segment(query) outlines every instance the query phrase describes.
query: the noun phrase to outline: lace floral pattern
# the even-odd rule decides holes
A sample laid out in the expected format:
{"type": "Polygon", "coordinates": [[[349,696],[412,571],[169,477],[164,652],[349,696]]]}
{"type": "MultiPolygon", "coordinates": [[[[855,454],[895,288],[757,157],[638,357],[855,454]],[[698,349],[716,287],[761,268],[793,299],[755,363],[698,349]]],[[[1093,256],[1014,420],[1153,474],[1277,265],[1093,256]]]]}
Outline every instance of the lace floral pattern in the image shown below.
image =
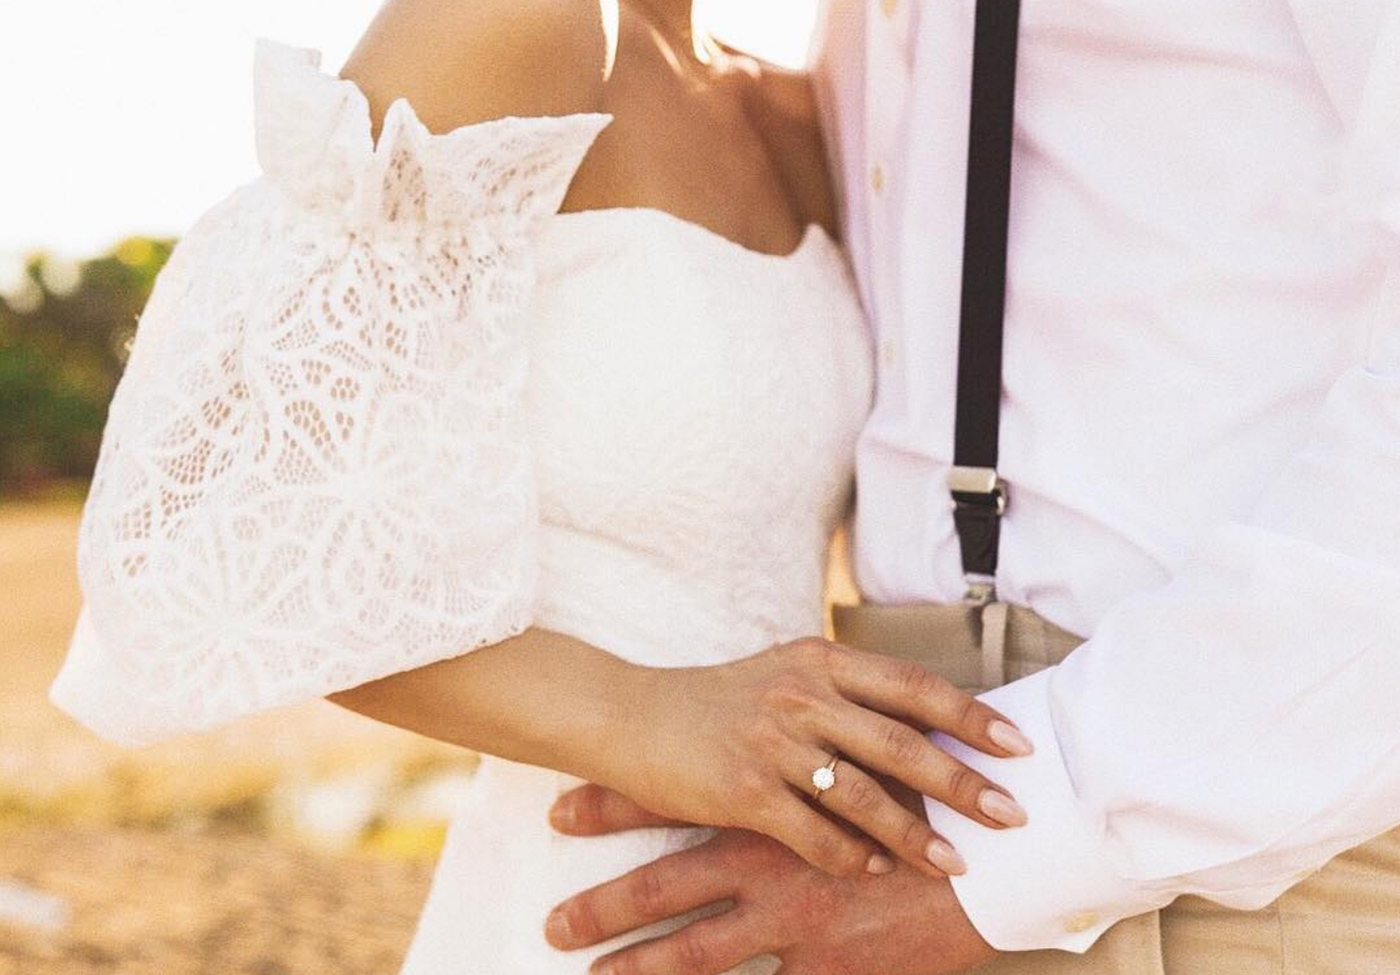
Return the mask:
{"type": "Polygon", "coordinates": [[[640,664],[667,666],[715,664],[821,629],[822,554],[849,498],[855,442],[871,403],[870,344],[842,250],[815,226],[789,255],[763,255],[664,211],[630,207],[558,214],[572,175],[608,116],[506,119],[431,135],[402,98],[389,106],[379,140],[371,142],[367,103],[355,84],[322,74],[317,52],[260,41],[256,62],[257,143],[263,175],[213,206],[178,243],[142,315],[129,366],[114,400],[80,534],[79,570],[86,604],[50,699],[95,731],[121,743],[148,742],[460,655],[533,626],[564,632],[640,664]]]}
{"type": "Polygon", "coordinates": [[[115,396],[80,534],[79,571],[86,602],[80,627],[96,639],[76,642],[52,696],[117,740],[139,742],[216,723],[236,714],[320,695],[497,642],[529,625],[537,577],[537,494],[520,409],[529,356],[518,317],[535,280],[532,243],[543,219],[557,210],[579,162],[609,117],[598,115],[499,120],[432,135],[403,98],[390,105],[377,145],[371,142],[368,105],[356,85],[319,72],[320,54],[261,39],[256,54],[257,143],[264,174],[210,209],[177,245],[142,315],[126,374],[115,396]],[[139,708],[85,707],[85,669],[142,692],[139,708]]]}

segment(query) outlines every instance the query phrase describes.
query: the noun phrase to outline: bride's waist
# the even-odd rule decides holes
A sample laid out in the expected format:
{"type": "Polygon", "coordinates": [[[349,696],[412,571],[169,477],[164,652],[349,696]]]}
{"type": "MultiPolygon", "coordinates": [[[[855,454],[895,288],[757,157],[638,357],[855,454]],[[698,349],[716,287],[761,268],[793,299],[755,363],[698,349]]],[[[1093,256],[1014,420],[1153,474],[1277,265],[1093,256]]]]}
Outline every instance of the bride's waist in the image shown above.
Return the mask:
{"type": "Polygon", "coordinates": [[[535,624],[578,638],[630,661],[653,666],[691,666],[725,662],[755,653],[774,643],[820,631],[822,623],[820,601],[794,592],[790,603],[759,607],[741,604],[724,572],[707,574],[644,550],[632,548],[602,536],[547,524],[542,529],[540,558],[541,572],[535,624]]]}

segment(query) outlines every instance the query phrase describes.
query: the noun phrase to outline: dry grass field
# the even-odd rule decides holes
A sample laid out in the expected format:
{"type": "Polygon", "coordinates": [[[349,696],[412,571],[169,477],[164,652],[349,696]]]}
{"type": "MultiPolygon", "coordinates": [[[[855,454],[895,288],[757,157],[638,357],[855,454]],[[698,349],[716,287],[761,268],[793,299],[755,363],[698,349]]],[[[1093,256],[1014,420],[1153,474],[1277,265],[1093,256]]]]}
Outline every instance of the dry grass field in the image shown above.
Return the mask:
{"type": "Polygon", "coordinates": [[[76,501],[0,505],[0,975],[293,975],[393,975],[411,934],[450,805],[471,771],[470,758],[319,702],[238,723],[214,733],[130,751],[102,742],[47,703],[46,688],[60,664],[78,607],[73,558],[78,512],[76,501]]]}

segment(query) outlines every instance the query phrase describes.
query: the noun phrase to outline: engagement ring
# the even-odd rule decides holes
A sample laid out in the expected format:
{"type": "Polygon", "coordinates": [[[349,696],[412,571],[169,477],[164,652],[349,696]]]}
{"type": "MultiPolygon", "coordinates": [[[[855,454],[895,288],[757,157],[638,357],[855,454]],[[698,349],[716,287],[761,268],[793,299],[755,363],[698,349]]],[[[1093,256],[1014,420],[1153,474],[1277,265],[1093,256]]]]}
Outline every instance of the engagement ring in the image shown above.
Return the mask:
{"type": "Polygon", "coordinates": [[[835,768],[839,760],[839,756],[833,755],[825,765],[815,770],[812,774],[812,782],[815,789],[814,797],[819,798],[822,793],[830,789],[835,783],[835,768]]]}

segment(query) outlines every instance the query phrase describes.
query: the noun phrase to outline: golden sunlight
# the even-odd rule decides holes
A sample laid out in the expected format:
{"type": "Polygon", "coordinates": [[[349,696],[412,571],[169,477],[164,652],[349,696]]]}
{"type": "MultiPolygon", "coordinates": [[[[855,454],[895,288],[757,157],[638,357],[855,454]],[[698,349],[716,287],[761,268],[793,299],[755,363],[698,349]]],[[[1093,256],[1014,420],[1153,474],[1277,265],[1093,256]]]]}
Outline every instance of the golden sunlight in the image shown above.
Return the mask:
{"type": "Polygon", "coordinates": [[[732,46],[743,49],[779,65],[796,68],[806,64],[808,49],[818,10],[819,0],[696,0],[696,20],[698,24],[732,46]]]}
{"type": "MultiPolygon", "coordinates": [[[[0,86],[11,91],[49,92],[53,98],[10,98],[6,119],[9,131],[41,134],[43,153],[9,153],[0,183],[0,292],[21,287],[3,265],[30,249],[47,248],[76,255],[110,247],[134,232],[173,235],[183,231],[215,194],[257,172],[248,126],[252,111],[249,77],[253,39],[259,35],[321,49],[330,68],[340,65],[383,0],[341,0],[331,6],[311,0],[242,0],[235,4],[188,4],[164,0],[0,2],[0,86]],[[5,43],[19,37],[31,43],[5,43]]],[[[697,22],[729,44],[786,67],[803,66],[820,0],[696,0],[697,22]]]]}

